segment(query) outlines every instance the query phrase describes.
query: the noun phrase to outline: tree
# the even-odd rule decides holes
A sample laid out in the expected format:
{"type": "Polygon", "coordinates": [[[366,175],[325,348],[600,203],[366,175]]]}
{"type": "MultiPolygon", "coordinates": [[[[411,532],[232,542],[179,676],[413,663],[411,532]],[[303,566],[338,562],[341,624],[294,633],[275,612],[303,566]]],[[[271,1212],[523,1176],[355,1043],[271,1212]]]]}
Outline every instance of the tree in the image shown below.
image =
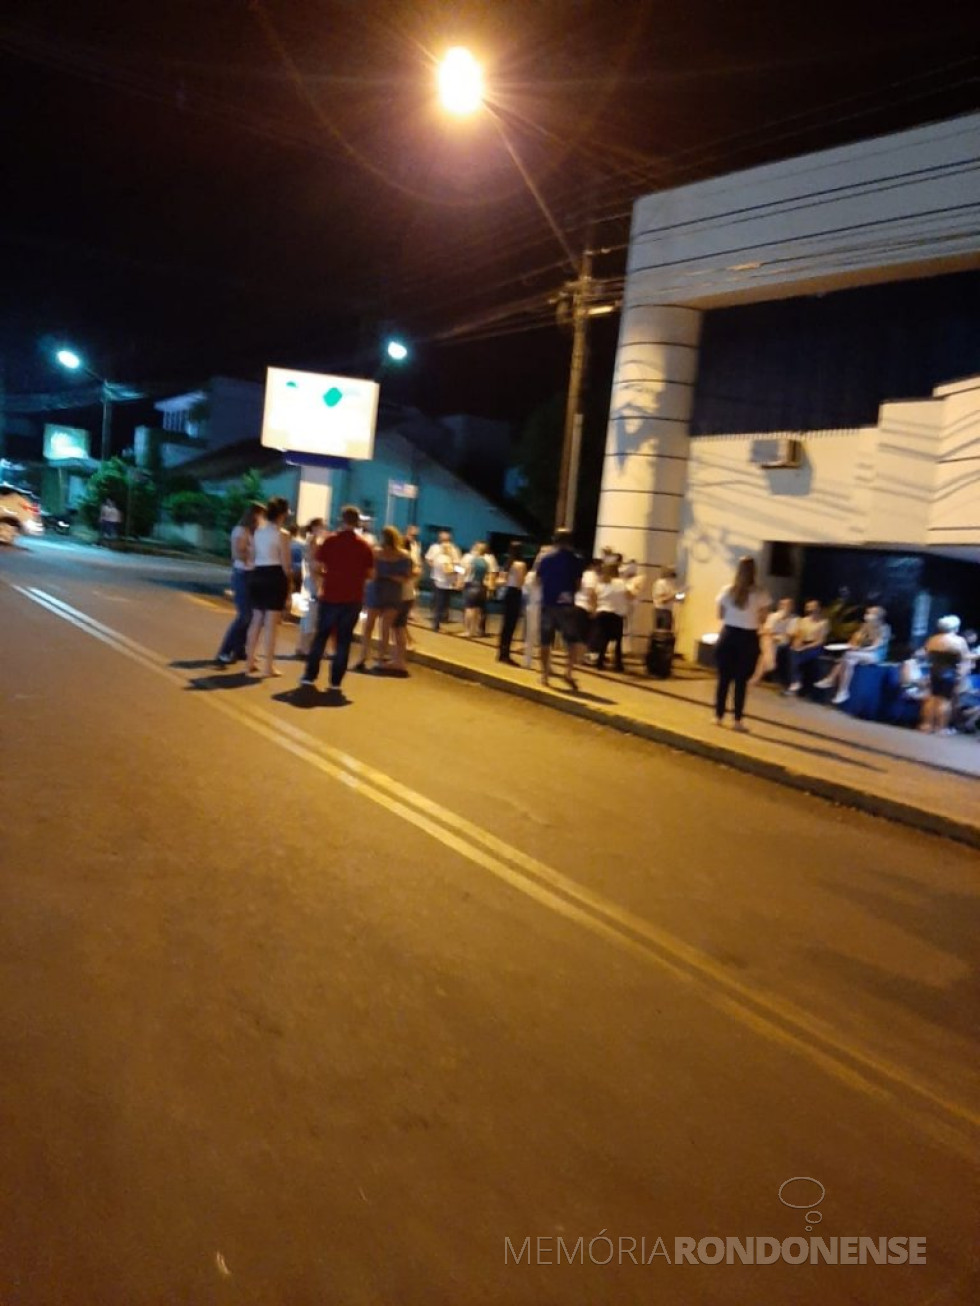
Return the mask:
{"type": "Polygon", "coordinates": [[[137,536],[149,536],[159,516],[160,495],[155,482],[145,473],[139,474],[122,459],[115,457],[106,462],[88,481],[80,507],[82,519],[89,526],[98,529],[101,508],[106,499],[111,499],[123,513],[123,522],[128,518],[130,534],[137,536]]]}
{"type": "Polygon", "coordinates": [[[544,531],[549,532],[553,528],[563,436],[565,401],[564,395],[556,394],[533,410],[523,427],[517,448],[517,466],[522,478],[522,483],[516,497],[544,531]]]}
{"type": "Polygon", "coordinates": [[[224,508],[223,498],[198,489],[183,489],[169,495],[164,502],[165,511],[173,522],[179,524],[195,524],[208,528],[213,528],[221,522],[224,508]]]}
{"type": "Polygon", "coordinates": [[[225,490],[217,523],[223,529],[230,532],[239,521],[248,505],[253,502],[265,502],[266,496],[259,473],[255,469],[251,469],[241,477],[239,482],[225,490]]]}

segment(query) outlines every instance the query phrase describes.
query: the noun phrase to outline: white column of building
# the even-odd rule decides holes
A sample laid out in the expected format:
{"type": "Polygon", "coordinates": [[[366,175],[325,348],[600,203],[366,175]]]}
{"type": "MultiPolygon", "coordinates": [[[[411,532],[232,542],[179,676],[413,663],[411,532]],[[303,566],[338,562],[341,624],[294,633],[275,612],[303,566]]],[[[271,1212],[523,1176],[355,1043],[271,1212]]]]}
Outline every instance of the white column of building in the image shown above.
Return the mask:
{"type": "Polygon", "coordinates": [[[652,582],[661,567],[676,563],[687,472],[689,437],[702,315],[699,310],[677,305],[635,304],[624,306],[612,392],[595,542],[596,551],[607,545],[639,564],[646,578],[636,629],[641,634],[649,630],[652,582]]]}

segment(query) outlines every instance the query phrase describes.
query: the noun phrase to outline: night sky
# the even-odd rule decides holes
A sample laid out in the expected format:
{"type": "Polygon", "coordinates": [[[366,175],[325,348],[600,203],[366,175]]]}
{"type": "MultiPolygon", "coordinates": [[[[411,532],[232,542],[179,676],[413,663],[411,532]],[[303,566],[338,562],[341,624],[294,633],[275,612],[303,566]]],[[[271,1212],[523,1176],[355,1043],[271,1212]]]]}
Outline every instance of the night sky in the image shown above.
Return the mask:
{"type": "MultiPolygon", "coordinates": [[[[50,364],[50,344],[73,341],[101,373],[122,381],[176,388],[222,373],[259,379],[267,363],[371,372],[376,341],[387,323],[418,342],[413,366],[387,381],[388,393],[434,413],[465,411],[517,420],[565,385],[569,345],[547,301],[568,274],[560,245],[536,207],[490,118],[450,121],[434,101],[433,64],[450,44],[467,44],[483,59],[502,127],[576,250],[586,241],[612,250],[596,263],[613,293],[622,274],[631,200],[650,190],[975,109],[980,105],[980,22],[977,4],[864,4],[713,3],[675,0],[497,0],[490,2],[331,0],[5,0],[0,26],[0,95],[4,125],[0,344],[8,395],[64,390],[71,383],[50,364]]],[[[610,319],[596,332],[594,386],[606,385],[617,325],[610,319]]]]}

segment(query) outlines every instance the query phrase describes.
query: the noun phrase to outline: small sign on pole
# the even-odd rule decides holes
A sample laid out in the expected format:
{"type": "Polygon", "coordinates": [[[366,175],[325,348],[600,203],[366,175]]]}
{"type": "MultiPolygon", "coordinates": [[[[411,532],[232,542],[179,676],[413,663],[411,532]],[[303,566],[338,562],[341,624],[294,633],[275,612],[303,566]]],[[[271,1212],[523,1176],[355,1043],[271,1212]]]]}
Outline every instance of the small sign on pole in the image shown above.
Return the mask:
{"type": "Polygon", "coordinates": [[[393,480],[389,480],[388,485],[388,494],[390,498],[417,499],[419,489],[418,485],[408,482],[393,480]]]}

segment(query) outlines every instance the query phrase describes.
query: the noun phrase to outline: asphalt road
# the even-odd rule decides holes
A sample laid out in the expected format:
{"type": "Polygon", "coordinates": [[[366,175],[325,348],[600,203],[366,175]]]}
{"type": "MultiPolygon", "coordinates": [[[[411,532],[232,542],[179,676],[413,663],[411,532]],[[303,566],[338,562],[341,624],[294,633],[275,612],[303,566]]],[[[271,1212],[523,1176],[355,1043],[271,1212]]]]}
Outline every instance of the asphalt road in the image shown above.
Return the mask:
{"type": "Polygon", "coordinates": [[[206,592],[216,572],[44,542],[0,553],[0,674],[3,758],[0,839],[0,1305],[75,1306],[455,1304],[740,1303],[975,1303],[980,1297],[975,1228],[980,1127],[977,1045],[978,854],[433,672],[402,681],[350,676],[343,708],[294,695],[300,665],[285,661],[282,681],[252,681],[208,666],[229,613],[206,592]],[[924,1264],[860,1264],[787,1263],[811,1252],[810,1238],[925,1239],[924,1264]],[[774,1264],[744,1264],[721,1240],[767,1237],[782,1245],[774,1264]],[[679,1238],[693,1238],[697,1263],[676,1263],[679,1238]]]}

